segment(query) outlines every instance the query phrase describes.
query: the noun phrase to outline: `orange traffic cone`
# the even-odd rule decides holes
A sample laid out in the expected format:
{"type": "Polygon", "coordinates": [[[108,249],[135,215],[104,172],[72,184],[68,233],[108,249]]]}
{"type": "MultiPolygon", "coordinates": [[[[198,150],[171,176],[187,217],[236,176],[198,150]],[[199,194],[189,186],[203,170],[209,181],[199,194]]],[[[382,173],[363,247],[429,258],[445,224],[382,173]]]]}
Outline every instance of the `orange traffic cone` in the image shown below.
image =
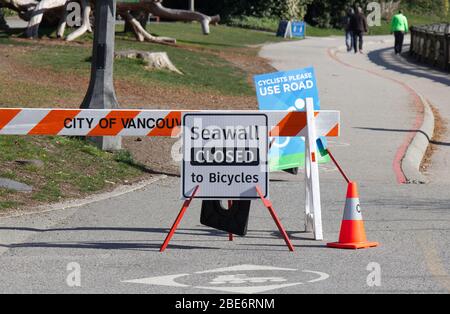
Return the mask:
{"type": "Polygon", "coordinates": [[[375,247],[380,244],[376,242],[368,242],[366,236],[364,224],[362,217],[357,185],[355,182],[349,182],[343,220],[342,221],[340,233],[339,242],[335,243],[328,243],[327,246],[332,248],[349,249],[357,249],[375,247]]]}

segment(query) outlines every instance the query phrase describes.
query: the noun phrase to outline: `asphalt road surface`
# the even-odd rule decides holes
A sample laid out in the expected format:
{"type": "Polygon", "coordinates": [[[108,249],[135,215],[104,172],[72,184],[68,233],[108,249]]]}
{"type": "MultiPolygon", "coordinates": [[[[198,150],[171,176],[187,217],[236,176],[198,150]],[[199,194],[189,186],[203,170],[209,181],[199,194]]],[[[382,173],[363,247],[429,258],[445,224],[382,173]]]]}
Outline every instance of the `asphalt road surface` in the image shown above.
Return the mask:
{"type": "MultiPolygon", "coordinates": [[[[331,142],[331,148],[351,177],[359,183],[362,210],[369,240],[381,242],[378,248],[354,251],[328,249],[325,243],[337,241],[347,185],[331,165],[322,166],[320,172],[325,241],[313,241],[311,234],[302,232],[304,215],[304,185],[302,172],[298,177],[276,174],[271,184],[272,201],[296,248],[295,252],[288,252],[269,214],[260,202],[252,202],[248,236],[229,242],[227,234],[199,225],[200,201],[194,201],[166,252],[159,254],[159,248],[181,205],[179,198],[179,178],[165,177],[139,190],[79,207],[23,216],[0,219],[0,292],[53,293],[176,293],[189,294],[222,293],[450,293],[449,223],[450,219],[450,179],[442,175],[448,168],[436,161],[440,173],[435,173],[432,165],[428,175],[432,182],[427,185],[399,185],[396,165],[399,150],[404,144],[407,134],[398,130],[410,130],[416,118],[416,109],[407,91],[389,80],[345,65],[330,56],[329,49],[343,45],[340,37],[276,44],[263,47],[261,55],[272,60],[275,67],[281,70],[313,65],[316,69],[323,109],[342,110],[342,136],[331,142]]],[[[388,73],[386,69],[370,60],[370,55],[337,54],[339,60],[388,73]]],[[[366,49],[367,53],[387,48],[392,44],[385,37],[373,39],[366,49]]],[[[438,82],[430,80],[426,83],[439,90],[438,82]]]]}

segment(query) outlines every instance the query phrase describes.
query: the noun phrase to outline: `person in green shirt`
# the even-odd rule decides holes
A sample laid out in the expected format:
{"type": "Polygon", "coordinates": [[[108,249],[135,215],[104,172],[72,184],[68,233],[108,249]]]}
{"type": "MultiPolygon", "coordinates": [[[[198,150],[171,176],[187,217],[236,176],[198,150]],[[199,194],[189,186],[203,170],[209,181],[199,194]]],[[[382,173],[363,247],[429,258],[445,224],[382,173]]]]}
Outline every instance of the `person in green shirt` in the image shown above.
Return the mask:
{"type": "Polygon", "coordinates": [[[401,10],[397,14],[393,16],[391,24],[391,33],[393,33],[395,37],[395,54],[401,54],[403,48],[404,36],[409,30],[408,21],[406,17],[401,10]]]}

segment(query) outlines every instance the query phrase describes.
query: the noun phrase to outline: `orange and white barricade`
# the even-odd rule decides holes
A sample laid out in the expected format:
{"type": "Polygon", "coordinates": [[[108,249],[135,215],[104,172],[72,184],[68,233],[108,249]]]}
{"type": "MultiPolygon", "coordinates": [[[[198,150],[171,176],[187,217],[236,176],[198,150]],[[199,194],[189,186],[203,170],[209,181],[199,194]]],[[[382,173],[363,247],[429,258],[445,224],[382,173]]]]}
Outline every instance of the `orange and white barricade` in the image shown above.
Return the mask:
{"type": "Polygon", "coordinates": [[[84,136],[88,137],[111,136],[135,136],[166,137],[177,136],[181,130],[183,115],[187,113],[230,113],[237,114],[262,113],[267,115],[269,120],[269,136],[296,137],[305,137],[306,151],[305,155],[306,217],[305,225],[307,231],[312,231],[316,240],[323,240],[318,162],[318,154],[316,144],[316,139],[321,136],[330,137],[339,137],[340,125],[340,112],[324,110],[314,111],[312,102],[306,102],[306,111],[302,112],[270,111],[213,111],[173,110],[121,109],[117,110],[101,109],[40,109],[18,108],[0,108],[0,135],[36,135],[59,136],[84,136]]]}

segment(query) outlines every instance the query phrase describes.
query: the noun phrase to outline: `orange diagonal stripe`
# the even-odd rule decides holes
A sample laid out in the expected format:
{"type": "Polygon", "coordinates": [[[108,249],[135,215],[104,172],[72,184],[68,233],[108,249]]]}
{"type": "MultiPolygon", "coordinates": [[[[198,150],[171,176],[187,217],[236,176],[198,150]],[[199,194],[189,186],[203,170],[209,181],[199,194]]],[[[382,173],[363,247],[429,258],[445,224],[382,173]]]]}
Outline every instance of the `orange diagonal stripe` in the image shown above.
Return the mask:
{"type": "Polygon", "coordinates": [[[140,114],[141,111],[137,110],[130,110],[132,111],[124,110],[112,110],[107,116],[102,119],[108,121],[107,127],[104,128],[100,126],[100,122],[90,133],[89,131],[88,136],[115,136],[119,134],[123,130],[124,126],[122,120],[133,119],[140,114]]]}
{"type": "Polygon", "coordinates": [[[3,109],[1,110],[0,111],[0,130],[4,128],[15,116],[21,112],[21,109],[3,109]]]}
{"type": "Polygon", "coordinates": [[[164,119],[166,124],[164,128],[159,127],[155,127],[148,135],[150,137],[174,136],[180,131],[182,113],[179,111],[173,111],[168,114],[164,119]]]}
{"type": "Polygon", "coordinates": [[[299,134],[302,129],[306,126],[307,121],[306,116],[306,112],[298,112],[292,111],[294,112],[289,112],[286,116],[275,128],[271,130],[269,136],[295,136],[299,134]],[[278,126],[278,130],[276,129],[278,126]]]}
{"type": "Polygon", "coordinates": [[[335,137],[339,136],[339,124],[337,124],[325,135],[328,137],[335,137]]]}
{"type": "Polygon", "coordinates": [[[28,135],[57,135],[64,127],[64,121],[67,119],[71,120],[77,116],[80,112],[80,110],[59,110],[51,110],[33,129],[29,131],[28,135]]]}

